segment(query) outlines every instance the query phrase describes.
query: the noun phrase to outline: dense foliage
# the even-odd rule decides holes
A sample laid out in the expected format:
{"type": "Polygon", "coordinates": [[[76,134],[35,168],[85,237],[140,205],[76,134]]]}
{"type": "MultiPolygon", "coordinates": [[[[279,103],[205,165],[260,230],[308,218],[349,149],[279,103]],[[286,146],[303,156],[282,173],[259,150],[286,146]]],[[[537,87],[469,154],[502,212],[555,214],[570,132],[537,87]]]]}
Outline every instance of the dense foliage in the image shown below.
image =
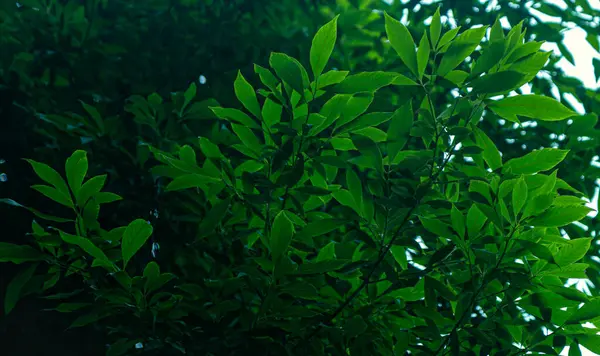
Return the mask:
{"type": "MultiPolygon", "coordinates": [[[[16,232],[0,243],[0,262],[12,262],[4,296],[4,310],[9,320],[32,295],[44,298],[41,308],[68,320],[69,331],[78,328],[100,335],[109,348],[94,342],[92,352],[111,355],[134,354],[234,355],[255,352],[267,354],[440,355],[448,353],[486,355],[557,354],[567,345],[575,355],[580,345],[600,354],[598,330],[581,326],[600,317],[596,288],[587,294],[565,284],[571,278],[599,279],[594,239],[598,226],[583,198],[593,196],[598,169],[590,163],[595,153],[598,95],[555,68],[558,57],[540,50],[542,40],[557,42],[564,57],[569,55],[557,34],[561,25],[519,22],[530,8],[499,0],[493,12],[474,11],[473,1],[445,2],[438,4],[360,2],[230,1],[147,1],[143,6],[121,1],[87,1],[27,0],[15,5],[2,2],[2,114],[10,124],[1,145],[13,148],[7,161],[22,180],[9,171],[2,213],[15,217],[15,225],[28,221],[28,234],[16,232]],[[575,95],[590,114],[577,115],[564,96],[575,95]],[[513,27],[507,32],[496,18],[504,14],[513,27]],[[410,22],[408,28],[397,20],[403,10],[410,22]],[[450,12],[461,27],[452,28],[447,22],[450,12]],[[522,95],[522,86],[530,82],[533,94],[522,95]],[[30,181],[35,195],[24,191],[30,181]],[[561,97],[551,97],[553,84],[561,97]],[[551,76],[538,75],[545,68],[551,76]]],[[[569,1],[566,11],[544,3],[539,9],[591,30],[597,25],[586,1],[569,1]]]]}

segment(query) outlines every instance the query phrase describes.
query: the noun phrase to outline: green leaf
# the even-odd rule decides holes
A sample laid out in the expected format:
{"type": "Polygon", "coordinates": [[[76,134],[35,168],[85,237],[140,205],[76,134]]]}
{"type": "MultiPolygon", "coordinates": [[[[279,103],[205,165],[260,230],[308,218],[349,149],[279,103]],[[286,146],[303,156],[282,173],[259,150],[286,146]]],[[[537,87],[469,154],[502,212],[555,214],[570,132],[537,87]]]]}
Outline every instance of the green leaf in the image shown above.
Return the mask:
{"type": "Polygon", "coordinates": [[[109,261],[108,257],[105,254],[102,250],[93,244],[89,239],[82,237],[74,235],[69,234],[59,230],[60,238],[67,243],[79,246],[83,250],[90,255],[95,258],[101,260],[109,261]]]}
{"type": "Polygon", "coordinates": [[[576,262],[584,257],[590,248],[592,238],[579,238],[571,240],[566,240],[566,244],[561,244],[558,252],[554,256],[556,263],[560,266],[566,266],[576,262]]]}
{"type": "Polygon", "coordinates": [[[465,236],[466,229],[465,222],[465,218],[461,211],[456,208],[456,206],[452,205],[451,214],[452,227],[459,235],[459,236],[464,238],[465,236]]]}
{"type": "Polygon", "coordinates": [[[309,262],[301,264],[296,272],[297,275],[322,274],[335,271],[340,269],[346,265],[350,262],[349,260],[339,259],[330,260],[317,262],[309,262]]]}
{"type": "Polygon", "coordinates": [[[65,167],[66,174],[67,180],[72,191],[74,195],[78,195],[77,194],[87,173],[88,167],[87,152],[82,150],[77,150],[66,160],[65,167]]]}
{"type": "Polygon", "coordinates": [[[277,87],[279,85],[279,81],[277,79],[272,73],[271,71],[259,65],[255,64],[254,65],[254,70],[256,71],[254,72],[258,74],[261,81],[264,84],[272,91],[276,93],[278,92],[277,87]]]}
{"type": "Polygon", "coordinates": [[[538,95],[518,95],[509,97],[496,101],[492,101],[488,103],[488,107],[499,116],[513,122],[518,122],[517,115],[544,121],[556,121],[563,120],[577,114],[559,102],[552,98],[538,95]]]}
{"type": "Polygon", "coordinates": [[[530,221],[530,224],[534,226],[545,227],[560,227],[582,219],[593,209],[591,209],[585,206],[578,206],[575,205],[571,206],[552,206],[543,213],[530,221]]]}
{"type": "Polygon", "coordinates": [[[401,59],[413,74],[418,77],[418,71],[417,58],[415,50],[416,50],[414,41],[408,29],[403,24],[391,17],[385,12],[385,25],[386,33],[390,42],[390,43],[401,59]]]}
{"type": "Polygon", "coordinates": [[[95,195],[94,201],[99,204],[104,204],[122,200],[122,199],[123,198],[116,194],[108,192],[101,192],[95,195]]]}
{"type": "Polygon", "coordinates": [[[235,109],[218,107],[209,107],[217,117],[221,119],[226,120],[235,124],[240,124],[248,127],[249,128],[260,129],[260,127],[253,119],[243,112],[239,110],[235,109]]]}
{"type": "Polygon", "coordinates": [[[570,324],[575,324],[582,323],[588,320],[600,317],[600,298],[595,298],[586,302],[582,307],[577,310],[568,318],[567,323],[570,324]]]}
{"type": "Polygon", "coordinates": [[[2,203],[17,207],[23,208],[29,211],[35,215],[45,220],[57,222],[61,223],[66,222],[71,222],[74,220],[72,219],[68,219],[57,217],[40,212],[32,208],[27,207],[11,199],[1,198],[0,203],[2,203]]]}
{"type": "Polygon", "coordinates": [[[522,174],[527,175],[549,170],[553,168],[565,158],[569,150],[564,150],[549,148],[545,148],[539,150],[533,151],[522,157],[511,159],[505,164],[502,171],[503,173],[522,174]]]}
{"type": "Polygon", "coordinates": [[[304,93],[305,86],[302,69],[294,59],[286,54],[273,52],[270,56],[269,61],[270,66],[272,67],[279,78],[285,82],[301,95],[304,93]]]}
{"type": "Polygon", "coordinates": [[[0,262],[9,262],[17,264],[24,263],[22,262],[39,261],[44,260],[45,256],[39,251],[28,245],[18,245],[4,242],[0,242],[0,262]]]}
{"type": "Polygon", "coordinates": [[[598,335],[584,334],[579,334],[581,335],[577,335],[577,340],[579,343],[581,345],[592,352],[597,355],[600,354],[600,336],[598,335]]]}
{"type": "Polygon", "coordinates": [[[343,134],[347,132],[353,132],[367,128],[374,127],[386,122],[392,118],[392,113],[386,112],[374,112],[365,114],[345,125],[336,130],[336,134],[339,135],[343,134]]]}
{"type": "Polygon", "coordinates": [[[390,161],[394,161],[394,158],[402,151],[408,140],[411,129],[413,125],[413,119],[412,100],[407,103],[395,111],[391,118],[387,134],[387,151],[390,161]]]}
{"type": "Polygon", "coordinates": [[[221,182],[219,179],[212,177],[200,174],[186,174],[176,178],[167,185],[166,190],[169,191],[173,191],[186,189],[193,188],[201,188],[206,186],[210,183],[217,183],[221,182]]]}
{"type": "Polygon", "coordinates": [[[431,44],[435,50],[436,46],[441,34],[441,23],[440,8],[438,7],[432,18],[432,19],[429,30],[430,30],[430,34],[431,44]]]}
{"type": "Polygon", "coordinates": [[[491,29],[490,38],[492,42],[499,40],[504,39],[504,31],[500,22],[500,16],[498,16],[491,29]]]}
{"type": "Polygon", "coordinates": [[[449,238],[454,236],[450,229],[448,225],[442,222],[437,219],[432,219],[423,217],[419,217],[419,219],[424,228],[429,231],[438,236],[443,237],[449,238]]]}
{"type": "Polygon", "coordinates": [[[239,70],[237,77],[234,83],[234,88],[235,94],[238,99],[246,109],[256,117],[261,119],[261,111],[256,95],[255,91],[251,84],[247,82],[239,70]]]}
{"type": "Polygon", "coordinates": [[[364,92],[374,92],[381,88],[392,84],[400,75],[396,73],[377,71],[375,72],[363,72],[353,75],[348,76],[340,83],[335,86],[333,90],[337,93],[344,94],[352,94],[364,92]]]}
{"type": "MultiPolygon", "coordinates": [[[[495,65],[500,62],[503,56],[504,52],[504,47],[505,45],[504,40],[497,40],[491,42],[485,49],[482,54],[477,60],[474,65],[471,71],[471,76],[477,76],[491,69],[495,65]]],[[[492,27],[492,32],[494,29],[492,27]]]]}
{"type": "Polygon", "coordinates": [[[101,191],[106,181],[107,175],[102,175],[96,176],[91,178],[83,184],[75,196],[76,200],[78,206],[81,207],[85,206],[86,202],[101,191]]]}
{"type": "Polygon", "coordinates": [[[333,260],[336,258],[335,249],[336,242],[332,241],[319,250],[318,254],[315,260],[317,262],[325,261],[329,260],[333,260]]]}
{"type": "Polygon", "coordinates": [[[317,89],[321,89],[328,86],[342,82],[347,76],[349,72],[347,71],[342,71],[332,70],[323,74],[319,77],[317,89]]]}
{"type": "Polygon", "coordinates": [[[424,73],[427,66],[431,50],[428,38],[426,32],[422,36],[417,53],[418,75],[420,81],[423,77],[424,73]]]}
{"type": "Polygon", "coordinates": [[[280,211],[275,217],[271,227],[270,244],[271,252],[274,262],[278,261],[286,252],[292,240],[294,232],[293,224],[287,216],[285,211],[280,211]]]}
{"type": "Polygon", "coordinates": [[[405,248],[402,246],[397,245],[393,245],[392,247],[391,245],[390,251],[393,257],[403,270],[406,270],[408,267],[408,262],[405,248]]]}
{"type": "Polygon", "coordinates": [[[262,144],[252,130],[245,126],[234,124],[232,124],[232,128],[234,132],[239,138],[244,145],[255,153],[259,153],[261,150],[262,144]]]}
{"type": "Polygon", "coordinates": [[[9,314],[16,305],[21,295],[21,291],[29,281],[33,275],[38,264],[34,264],[16,274],[11,281],[7,286],[4,301],[4,308],[5,314],[9,314]]]}
{"type": "Polygon", "coordinates": [[[485,161],[492,170],[494,171],[500,167],[502,167],[502,159],[500,153],[497,148],[493,141],[480,129],[476,127],[472,127],[476,137],[476,143],[483,151],[482,155],[485,161]]]}
{"type": "Polygon", "coordinates": [[[546,261],[553,263],[554,259],[552,254],[550,250],[545,246],[528,240],[516,239],[515,241],[524,248],[530,252],[535,256],[546,261]]]}
{"type": "Polygon", "coordinates": [[[440,50],[454,39],[461,28],[460,26],[450,30],[443,35],[439,41],[437,45],[436,50],[440,50]]]}
{"type": "Polygon", "coordinates": [[[484,213],[480,211],[478,207],[474,203],[469,210],[467,214],[467,232],[470,239],[474,239],[478,235],[486,221],[486,217],[484,213]]]}
{"type": "Polygon", "coordinates": [[[39,192],[47,197],[52,200],[73,209],[73,203],[70,195],[67,195],[60,191],[52,187],[44,185],[35,185],[31,187],[31,188],[39,192]]]}
{"type": "Polygon", "coordinates": [[[197,92],[197,88],[195,83],[193,81],[184,93],[184,102],[179,113],[182,114],[185,109],[189,104],[196,96],[197,92]]]}
{"type": "Polygon", "coordinates": [[[202,237],[206,236],[214,231],[214,230],[225,216],[229,207],[231,202],[231,198],[227,198],[215,204],[203,219],[199,225],[198,230],[198,237],[202,237]]]}
{"type": "Polygon", "coordinates": [[[32,160],[26,159],[27,162],[30,163],[35,172],[41,179],[55,187],[56,189],[64,194],[69,194],[69,190],[65,181],[56,170],[45,164],[36,162],[32,160]]]}
{"type": "Polygon", "coordinates": [[[210,141],[208,138],[203,137],[199,137],[199,142],[200,148],[202,152],[207,158],[218,159],[222,157],[222,154],[218,146],[210,141]]]}
{"type": "Polygon", "coordinates": [[[308,223],[300,232],[295,235],[298,240],[306,240],[315,237],[320,236],[339,229],[342,225],[340,220],[334,219],[323,219],[308,223]]]}
{"type": "Polygon", "coordinates": [[[152,224],[151,226],[147,221],[140,219],[136,219],[128,225],[123,235],[121,248],[123,261],[123,268],[125,269],[129,261],[146,242],[153,232],[152,224]]]}
{"type": "MultiPolygon", "coordinates": [[[[349,168],[346,172],[346,183],[354,201],[354,206],[362,212],[363,209],[363,197],[362,184],[357,174],[353,169],[349,168]]],[[[360,213],[361,217],[364,214],[360,213]]]]}
{"type": "Polygon", "coordinates": [[[360,335],[366,331],[368,326],[360,315],[355,315],[350,319],[346,321],[344,328],[344,332],[347,337],[354,337],[360,335]]]}
{"type": "Polygon", "coordinates": [[[96,124],[100,132],[103,133],[105,130],[104,123],[100,114],[96,108],[80,100],[80,102],[82,105],[84,109],[94,121],[96,124]]]}
{"type": "Polygon", "coordinates": [[[516,89],[521,86],[521,82],[525,77],[525,75],[519,72],[513,71],[503,71],[485,75],[472,81],[470,85],[473,87],[473,92],[479,94],[489,94],[487,95],[501,94],[516,89]]]}
{"type": "Polygon", "coordinates": [[[515,217],[518,215],[527,201],[528,195],[528,187],[522,175],[517,181],[512,192],[512,206],[515,217]]]}
{"type": "Polygon", "coordinates": [[[76,311],[85,307],[92,305],[91,303],[61,303],[55,308],[50,310],[54,310],[63,313],[67,313],[71,312],[76,311]]]}
{"type": "Polygon", "coordinates": [[[316,78],[320,76],[324,69],[334,48],[337,36],[337,20],[340,15],[336,15],[333,19],[318,30],[312,41],[310,52],[310,62],[314,77],[316,78]]]}
{"type": "Polygon", "coordinates": [[[487,26],[471,29],[465,31],[456,38],[450,45],[443,57],[438,68],[438,75],[444,76],[459,65],[465,58],[471,54],[480,43],[487,29],[487,26]]]}

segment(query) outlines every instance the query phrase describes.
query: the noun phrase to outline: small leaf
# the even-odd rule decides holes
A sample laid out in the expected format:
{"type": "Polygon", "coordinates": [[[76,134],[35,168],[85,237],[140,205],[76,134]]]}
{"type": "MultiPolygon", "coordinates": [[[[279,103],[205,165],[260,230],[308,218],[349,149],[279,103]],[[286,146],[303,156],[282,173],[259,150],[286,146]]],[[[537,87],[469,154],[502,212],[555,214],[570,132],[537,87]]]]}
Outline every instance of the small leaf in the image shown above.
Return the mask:
{"type": "Polygon", "coordinates": [[[218,159],[222,157],[222,154],[218,146],[210,141],[208,138],[203,137],[199,137],[199,142],[200,148],[202,152],[207,158],[218,159]]]}
{"type": "Polygon", "coordinates": [[[308,223],[301,231],[297,233],[296,238],[299,240],[306,240],[315,237],[320,236],[339,229],[342,225],[340,220],[334,219],[323,219],[308,223]]]}
{"type": "Polygon", "coordinates": [[[337,22],[339,15],[333,19],[318,30],[313,39],[310,51],[310,62],[314,77],[316,78],[320,76],[326,65],[333,50],[337,36],[337,22]]]}
{"type": "Polygon", "coordinates": [[[206,236],[212,232],[218,225],[225,216],[230,205],[232,199],[228,198],[215,204],[202,220],[198,228],[198,237],[202,237],[206,236]]]}
{"type": "Polygon", "coordinates": [[[476,238],[486,221],[486,217],[484,213],[480,211],[477,205],[473,204],[469,210],[467,214],[467,231],[470,240],[476,238]]]}
{"type": "Polygon", "coordinates": [[[109,261],[108,257],[105,254],[102,250],[93,244],[89,239],[82,237],[74,235],[69,234],[59,230],[60,238],[67,243],[77,245],[83,250],[90,255],[95,258],[101,260],[109,261]]]}
{"type": "Polygon", "coordinates": [[[347,337],[352,337],[357,336],[365,332],[368,326],[360,315],[355,315],[345,323],[344,329],[344,333],[345,333],[347,337]]]}
{"type": "Polygon", "coordinates": [[[395,111],[391,118],[387,134],[387,151],[390,161],[394,161],[394,159],[404,147],[409,137],[410,131],[413,125],[413,113],[411,101],[410,101],[395,111]]]}
{"type": "Polygon", "coordinates": [[[462,28],[459,26],[448,31],[442,36],[438,43],[435,50],[439,50],[444,49],[444,47],[454,39],[460,30],[462,28]]]}
{"type": "Polygon", "coordinates": [[[454,205],[452,205],[451,214],[452,226],[455,231],[459,234],[459,236],[464,238],[466,230],[465,222],[465,218],[461,211],[457,209],[454,205]]]}
{"type": "Polygon", "coordinates": [[[474,131],[476,138],[476,143],[483,151],[482,155],[485,161],[488,165],[493,172],[500,167],[502,167],[502,159],[499,151],[494,143],[480,128],[474,127],[474,131]]]}
{"type": "Polygon", "coordinates": [[[406,270],[408,267],[408,262],[405,248],[402,246],[397,245],[393,245],[390,249],[390,251],[393,257],[403,270],[406,270]]]}
{"type": "Polygon", "coordinates": [[[401,59],[404,63],[415,76],[418,76],[417,59],[414,40],[408,29],[402,23],[385,13],[385,27],[388,38],[392,46],[398,54],[401,59]]]}
{"type": "MultiPolygon", "coordinates": [[[[487,26],[471,29],[465,31],[452,42],[443,57],[438,68],[438,75],[444,76],[463,62],[465,58],[471,54],[480,43],[487,29],[487,26]]],[[[442,41],[440,41],[440,46],[442,46],[442,41]]],[[[446,37],[447,34],[443,36],[446,37]]]]}
{"type": "Polygon", "coordinates": [[[75,196],[76,200],[78,206],[81,207],[85,206],[86,202],[94,196],[101,191],[106,181],[107,175],[103,175],[97,176],[91,178],[83,184],[75,196]]]}
{"type": "Polygon", "coordinates": [[[293,223],[289,219],[284,211],[280,211],[275,217],[271,229],[270,242],[271,252],[274,262],[279,260],[284,254],[288,248],[291,242],[294,231],[293,223]]]}
{"type": "MultiPolygon", "coordinates": [[[[476,76],[489,70],[501,60],[503,56],[505,43],[503,40],[497,40],[491,42],[485,49],[482,54],[475,63],[471,72],[471,76],[476,76]]],[[[494,31],[494,28],[491,30],[494,31]]]]}
{"type": "Polygon", "coordinates": [[[222,181],[212,177],[200,174],[186,174],[176,178],[167,185],[166,190],[169,191],[173,191],[192,188],[201,188],[205,186],[210,183],[218,183],[222,181]]]}
{"type": "Polygon", "coordinates": [[[181,115],[185,109],[189,104],[196,96],[197,90],[196,84],[193,81],[188,88],[184,93],[184,102],[180,111],[181,115]]]}
{"type": "Polygon", "coordinates": [[[59,191],[63,193],[68,195],[69,190],[66,183],[59,173],[48,165],[30,160],[27,159],[26,161],[31,164],[35,172],[41,179],[55,187],[59,191]]]}
{"type": "Polygon", "coordinates": [[[569,150],[564,150],[549,148],[546,148],[534,151],[522,157],[512,159],[505,164],[503,168],[503,173],[522,174],[534,174],[540,172],[549,170],[553,168],[565,158],[569,150]]]}
{"type": "Polygon", "coordinates": [[[121,248],[123,261],[123,267],[124,269],[129,261],[146,242],[153,232],[152,224],[151,226],[146,220],[138,219],[130,223],[127,227],[123,235],[121,248]]]}
{"type": "Polygon", "coordinates": [[[518,215],[527,201],[528,195],[528,190],[527,185],[522,175],[517,181],[512,192],[512,204],[513,210],[515,217],[518,215]]]}
{"type": "Polygon", "coordinates": [[[538,119],[544,121],[558,121],[563,120],[577,114],[559,102],[552,98],[538,95],[517,95],[488,103],[488,107],[499,116],[513,122],[518,122],[517,116],[522,116],[534,119],[538,119]]]}
{"type": "Polygon", "coordinates": [[[521,82],[525,77],[525,75],[516,71],[503,71],[485,75],[472,81],[470,85],[473,87],[473,92],[479,94],[489,94],[487,95],[501,94],[516,89],[521,86],[521,82]]]}
{"type": "Polygon", "coordinates": [[[21,295],[22,290],[33,275],[38,264],[34,264],[16,274],[11,281],[7,286],[4,301],[4,308],[5,314],[9,314],[17,303],[21,295]]]}
{"type": "Polygon", "coordinates": [[[420,79],[422,79],[429,60],[429,56],[431,50],[428,38],[426,32],[425,32],[420,42],[419,47],[417,51],[418,77],[420,79]]]}
{"type": "Polygon", "coordinates": [[[251,84],[247,82],[239,70],[237,77],[234,83],[234,88],[235,94],[238,99],[246,109],[256,117],[261,119],[261,111],[256,95],[255,91],[251,84]]]}
{"type": "Polygon", "coordinates": [[[429,28],[430,32],[431,43],[434,49],[437,48],[436,46],[441,34],[441,23],[440,8],[438,7],[432,18],[432,20],[429,28]]]}
{"type": "Polygon", "coordinates": [[[49,186],[43,185],[35,185],[31,187],[31,188],[39,192],[47,197],[52,200],[73,209],[73,203],[70,195],[67,195],[60,191],[55,188],[49,186]]]}
{"type": "Polygon", "coordinates": [[[72,192],[75,196],[81,187],[83,181],[87,173],[88,167],[87,152],[82,150],[77,150],[67,159],[65,165],[66,177],[72,192]]]}
{"type": "Polygon", "coordinates": [[[596,298],[588,301],[580,308],[573,313],[568,319],[567,324],[577,324],[582,323],[588,320],[600,317],[600,298],[596,298]]]}
{"type": "Polygon", "coordinates": [[[210,107],[210,110],[219,118],[233,123],[234,124],[239,124],[255,129],[260,129],[260,126],[249,116],[243,112],[239,110],[235,109],[218,107],[210,107]]]}
{"type": "Polygon", "coordinates": [[[400,75],[396,73],[377,71],[375,72],[361,72],[354,75],[347,76],[343,81],[334,87],[334,92],[341,94],[352,94],[364,92],[374,92],[381,88],[392,84],[400,75]]]}

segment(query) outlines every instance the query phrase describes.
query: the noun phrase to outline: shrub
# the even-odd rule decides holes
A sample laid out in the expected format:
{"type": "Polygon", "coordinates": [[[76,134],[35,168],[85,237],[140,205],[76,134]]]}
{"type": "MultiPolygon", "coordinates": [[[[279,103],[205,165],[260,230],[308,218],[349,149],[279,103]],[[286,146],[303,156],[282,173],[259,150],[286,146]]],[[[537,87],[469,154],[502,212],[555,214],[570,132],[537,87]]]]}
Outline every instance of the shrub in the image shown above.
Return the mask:
{"type": "MultiPolygon", "coordinates": [[[[544,148],[507,161],[478,124],[486,117],[518,122],[520,117],[546,121],[564,120],[576,114],[552,98],[536,95],[508,95],[535,77],[549,56],[523,41],[523,27],[516,26],[506,35],[497,22],[483,42],[488,27],[443,31],[438,12],[416,47],[408,28],[386,14],[384,23],[389,43],[407,70],[405,74],[387,71],[352,73],[325,69],[337,38],[337,16],[315,34],[309,56],[310,74],[299,61],[283,53],[271,53],[269,67],[253,66],[263,86],[257,90],[239,72],[233,89],[244,110],[221,107],[214,101],[197,102],[195,85],[167,100],[157,95],[132,97],[126,110],[134,115],[139,128],[157,133],[156,144],[140,143],[141,167],[149,163],[159,198],[159,222],[171,245],[157,257],[158,244],[152,241],[153,225],[141,218],[119,227],[98,220],[101,205],[118,202],[120,196],[102,191],[107,175],[87,179],[88,161],[86,151],[76,151],[65,163],[64,175],[42,163],[29,161],[38,177],[48,184],[31,187],[68,210],[59,218],[5,199],[5,203],[26,208],[35,215],[29,245],[0,244],[0,262],[28,263],[8,287],[4,310],[10,311],[20,297],[34,293],[59,302],[53,310],[78,314],[70,327],[96,326],[113,339],[107,354],[141,353],[211,355],[259,353],[270,354],[434,355],[451,354],[521,354],[529,351],[556,354],[571,342],[598,351],[600,339],[580,324],[599,316],[593,299],[564,284],[568,278],[585,278],[586,264],[577,262],[587,253],[591,238],[562,238],[559,228],[589,214],[581,193],[559,178],[556,166],[569,155],[567,150],[544,148]],[[181,121],[202,112],[203,136],[194,139],[181,121]],[[76,279],[77,289],[60,287],[63,281],[76,279]],[[392,101],[377,101],[383,91],[392,101]],[[447,91],[456,93],[448,102],[447,91]]],[[[85,106],[92,135],[108,124],[92,106],[85,106]]]]}

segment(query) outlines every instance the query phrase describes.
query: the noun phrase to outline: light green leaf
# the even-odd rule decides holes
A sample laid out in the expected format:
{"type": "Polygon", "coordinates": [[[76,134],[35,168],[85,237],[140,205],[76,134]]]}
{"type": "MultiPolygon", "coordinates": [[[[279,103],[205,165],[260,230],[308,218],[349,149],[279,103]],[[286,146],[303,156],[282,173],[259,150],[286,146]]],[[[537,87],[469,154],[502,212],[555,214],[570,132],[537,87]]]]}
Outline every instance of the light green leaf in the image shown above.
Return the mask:
{"type": "Polygon", "coordinates": [[[292,240],[294,232],[293,224],[286,215],[285,211],[280,211],[275,217],[271,228],[270,243],[271,252],[274,262],[278,261],[286,252],[292,240]]]}
{"type": "Polygon", "coordinates": [[[424,217],[419,217],[419,219],[424,228],[429,231],[438,236],[443,237],[450,238],[454,236],[450,229],[450,227],[446,224],[437,219],[426,218],[424,217]]]}
{"type": "Polygon", "coordinates": [[[11,281],[6,288],[6,292],[4,300],[4,308],[5,314],[9,314],[17,303],[21,295],[22,290],[29,281],[33,275],[38,264],[34,264],[19,272],[11,281]]]}
{"type": "Polygon", "coordinates": [[[254,65],[254,70],[256,71],[254,72],[258,74],[261,81],[264,84],[272,91],[276,93],[278,92],[277,87],[279,85],[279,81],[277,79],[272,73],[271,71],[259,65],[255,64],[254,65]]]}
{"type": "Polygon", "coordinates": [[[556,263],[560,266],[564,266],[569,265],[576,262],[585,256],[589,249],[591,244],[592,238],[578,238],[571,240],[566,240],[566,243],[561,245],[559,250],[554,256],[556,263]]]}
{"type": "Polygon", "coordinates": [[[234,83],[234,88],[235,94],[238,99],[246,109],[256,117],[261,119],[261,111],[256,95],[255,91],[251,84],[247,82],[239,70],[237,77],[234,83]]]}
{"type": "Polygon", "coordinates": [[[438,70],[438,75],[444,76],[459,65],[465,58],[471,54],[480,43],[487,29],[487,26],[471,29],[465,31],[454,40],[450,45],[448,49],[442,58],[438,70]]]}
{"type": "Polygon", "coordinates": [[[528,190],[527,185],[522,175],[517,181],[512,192],[512,206],[515,217],[518,215],[527,201],[528,195],[528,190]]]}
{"type": "Polygon", "coordinates": [[[342,82],[346,77],[350,71],[343,71],[331,70],[319,76],[318,85],[317,89],[321,89],[328,86],[342,82]]]}
{"type": "Polygon", "coordinates": [[[588,320],[600,317],[600,298],[595,298],[588,301],[580,308],[573,313],[568,319],[567,324],[577,324],[582,323],[588,320]]]}
{"type": "Polygon", "coordinates": [[[31,187],[31,188],[39,192],[47,197],[52,200],[73,209],[73,203],[70,195],[67,195],[60,191],[52,187],[43,185],[35,185],[31,187]]]}
{"type": "Polygon", "coordinates": [[[538,95],[518,95],[495,101],[489,102],[488,106],[493,112],[509,121],[518,122],[517,116],[522,116],[534,119],[538,119],[544,121],[558,121],[563,120],[577,114],[559,102],[552,98],[538,95]]]}
{"type": "Polygon", "coordinates": [[[480,129],[476,127],[473,127],[473,132],[475,133],[477,145],[483,150],[482,155],[485,161],[492,170],[494,171],[500,167],[502,167],[502,159],[500,153],[497,148],[493,141],[480,129]]]}
{"type": "Polygon", "coordinates": [[[540,172],[549,170],[553,168],[565,158],[569,150],[564,150],[549,148],[545,148],[539,150],[533,151],[522,157],[511,159],[504,166],[502,172],[505,173],[511,172],[513,174],[534,174],[540,172]]]}
{"type": "Polygon", "coordinates": [[[281,115],[283,110],[282,106],[271,99],[267,98],[263,104],[262,113],[263,122],[267,127],[271,127],[281,121],[281,115]]]}
{"type": "Polygon", "coordinates": [[[80,189],[75,196],[76,200],[78,206],[81,207],[85,206],[86,202],[91,198],[101,191],[106,181],[107,175],[102,175],[96,176],[91,178],[82,185],[80,189]]]}
{"type": "Polygon", "coordinates": [[[123,235],[121,248],[123,261],[123,268],[125,269],[129,261],[146,242],[153,232],[153,226],[146,221],[141,219],[136,219],[128,225],[123,235]]]}
{"type": "Polygon", "coordinates": [[[17,264],[24,263],[22,262],[39,261],[44,260],[45,256],[39,251],[28,245],[18,245],[4,242],[0,242],[0,262],[9,262],[17,264]]]}
{"type": "Polygon", "coordinates": [[[419,80],[423,78],[429,59],[430,52],[431,50],[428,38],[426,32],[422,36],[417,53],[418,75],[419,80]]]}
{"type": "Polygon", "coordinates": [[[45,164],[37,162],[32,160],[26,159],[27,162],[30,163],[35,172],[41,179],[55,187],[59,191],[65,194],[69,195],[69,190],[65,181],[56,170],[45,164]]]}
{"type": "Polygon", "coordinates": [[[450,30],[443,35],[439,41],[436,47],[436,50],[441,50],[451,41],[455,38],[461,28],[460,26],[450,30]]]}
{"type": "Polygon", "coordinates": [[[429,30],[430,30],[430,34],[431,44],[435,50],[436,46],[441,34],[441,23],[440,8],[438,7],[432,18],[432,19],[429,30]]]}
{"type": "Polygon", "coordinates": [[[370,93],[366,95],[362,94],[355,95],[348,99],[342,109],[340,118],[336,122],[336,127],[340,127],[350,122],[360,115],[364,113],[368,108],[375,97],[370,93]]]}
{"type": "Polygon", "coordinates": [[[402,23],[385,13],[385,25],[386,33],[390,42],[390,43],[404,63],[415,76],[418,76],[417,59],[415,51],[415,43],[408,29],[402,23]]]}
{"type": "Polygon", "coordinates": [[[65,167],[66,174],[67,180],[72,191],[74,195],[78,195],[77,194],[87,173],[88,167],[87,152],[82,150],[77,150],[66,160],[65,167]]]}
{"type": "Polygon", "coordinates": [[[318,30],[312,41],[310,52],[310,62],[314,77],[316,78],[320,76],[325,67],[334,48],[337,36],[337,20],[339,16],[339,14],[318,30]]]}
{"type": "Polygon", "coordinates": [[[552,206],[543,213],[530,221],[531,225],[542,227],[560,227],[582,219],[593,209],[584,206],[572,205],[574,206],[552,206]]]}
{"type": "Polygon", "coordinates": [[[234,132],[239,138],[245,146],[256,153],[262,152],[261,151],[262,144],[252,130],[247,127],[242,125],[232,124],[232,128],[234,132]]]}
{"type": "Polygon", "coordinates": [[[392,113],[386,112],[374,112],[372,113],[368,113],[359,117],[358,119],[352,121],[336,130],[337,135],[343,134],[347,132],[352,132],[366,128],[370,127],[374,127],[386,122],[392,118],[392,113]]]}
{"type": "Polygon", "coordinates": [[[500,17],[498,16],[491,29],[490,38],[492,42],[504,39],[504,31],[500,22],[500,17]]]}

